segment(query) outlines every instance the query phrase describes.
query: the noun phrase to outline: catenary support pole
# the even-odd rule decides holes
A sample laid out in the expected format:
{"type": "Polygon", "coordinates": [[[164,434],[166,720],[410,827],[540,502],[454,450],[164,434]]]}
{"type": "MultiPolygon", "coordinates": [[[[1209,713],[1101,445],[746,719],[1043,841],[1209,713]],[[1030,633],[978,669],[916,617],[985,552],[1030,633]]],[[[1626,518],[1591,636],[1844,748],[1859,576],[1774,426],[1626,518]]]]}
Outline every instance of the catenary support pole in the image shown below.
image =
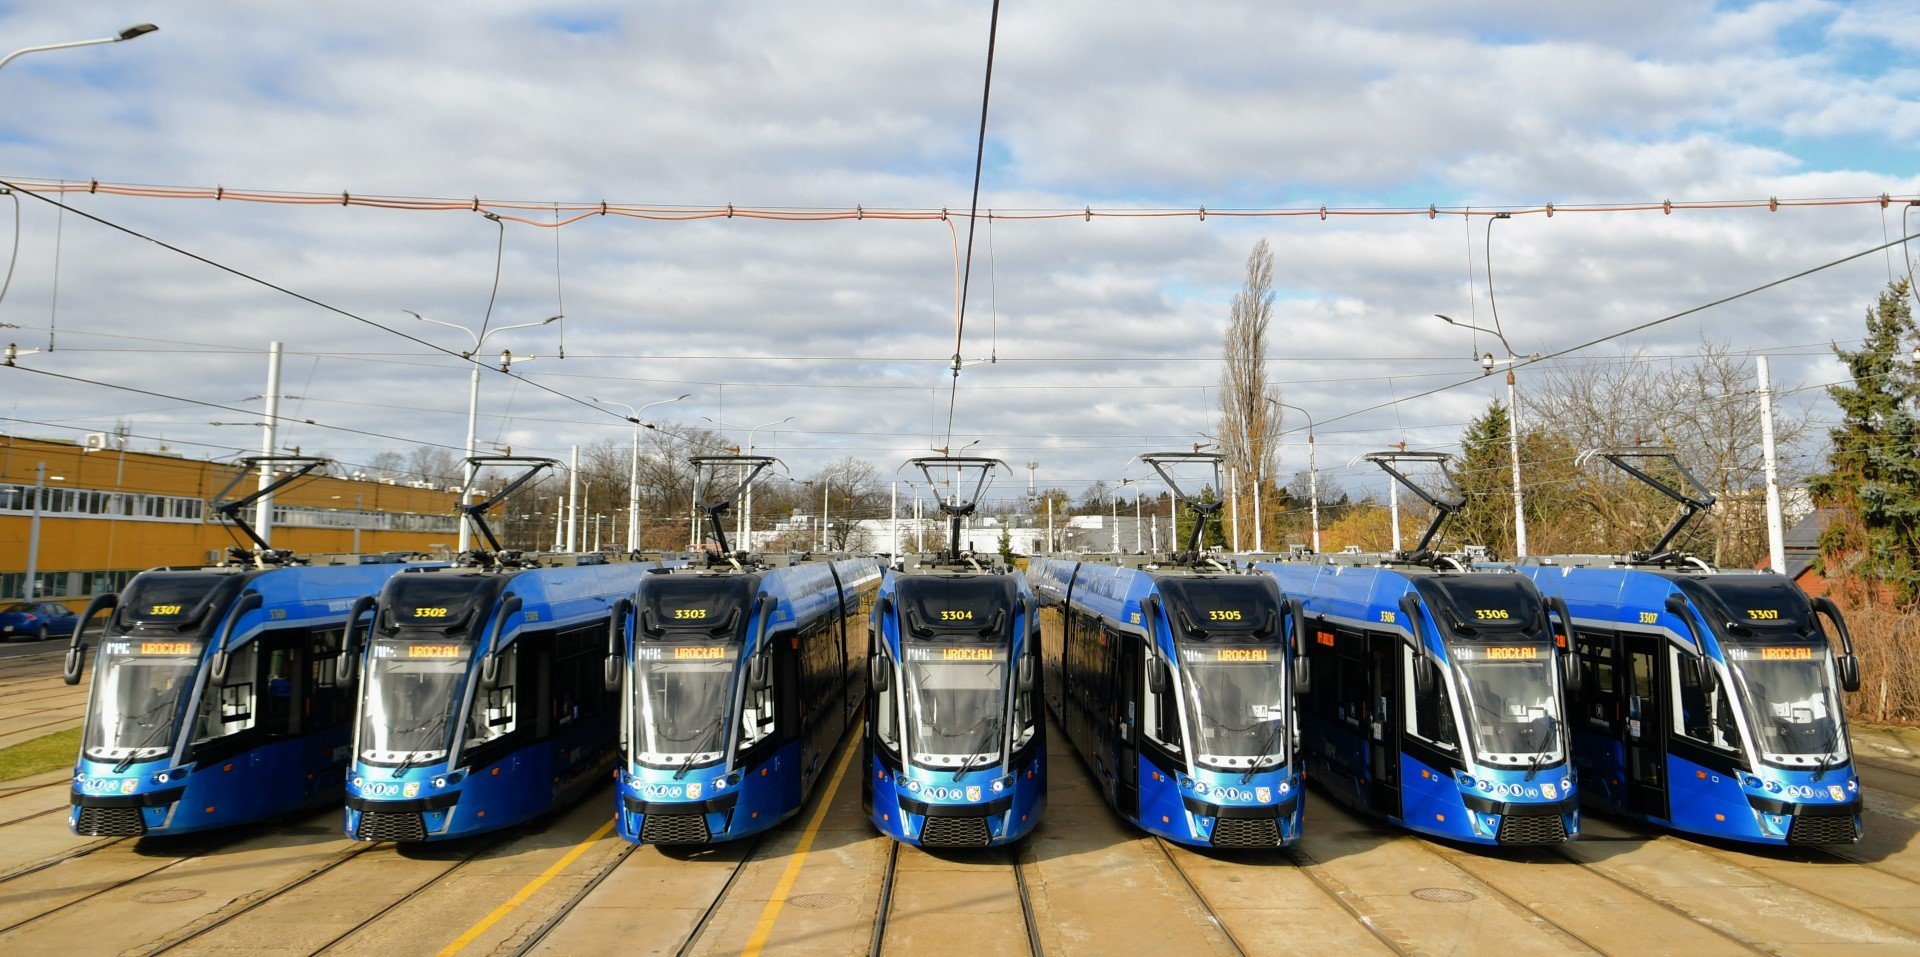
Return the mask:
{"type": "Polygon", "coordinates": [[[1781,574],[1787,574],[1784,546],[1784,524],[1777,470],[1777,458],[1771,397],[1769,358],[1759,354],[1756,359],[1761,415],[1763,454],[1766,489],[1766,507],[1770,568],[1781,574]]]}

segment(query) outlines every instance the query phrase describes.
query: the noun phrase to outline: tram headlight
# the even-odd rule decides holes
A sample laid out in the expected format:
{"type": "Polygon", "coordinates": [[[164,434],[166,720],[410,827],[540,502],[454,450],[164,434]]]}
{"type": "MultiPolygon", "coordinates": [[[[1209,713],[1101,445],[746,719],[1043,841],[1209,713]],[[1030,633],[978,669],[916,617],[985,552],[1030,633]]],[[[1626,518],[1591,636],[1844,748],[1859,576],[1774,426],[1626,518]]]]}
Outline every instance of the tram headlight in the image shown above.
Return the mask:
{"type": "Polygon", "coordinates": [[[351,783],[356,789],[362,787],[364,783],[363,777],[357,775],[352,778],[351,783]]]}
{"type": "Polygon", "coordinates": [[[1477,783],[1475,779],[1470,775],[1462,774],[1459,780],[1459,784],[1466,789],[1472,789],[1476,787],[1477,783]]]}
{"type": "Polygon", "coordinates": [[[1573,778],[1569,777],[1563,777],[1561,784],[1562,794],[1572,793],[1574,785],[1573,778]]]}
{"type": "Polygon", "coordinates": [[[152,776],[154,783],[162,785],[166,784],[170,779],[169,772],[162,771],[152,776]]]}
{"type": "Polygon", "coordinates": [[[431,783],[437,789],[446,787],[448,783],[446,776],[436,776],[431,783]]]}

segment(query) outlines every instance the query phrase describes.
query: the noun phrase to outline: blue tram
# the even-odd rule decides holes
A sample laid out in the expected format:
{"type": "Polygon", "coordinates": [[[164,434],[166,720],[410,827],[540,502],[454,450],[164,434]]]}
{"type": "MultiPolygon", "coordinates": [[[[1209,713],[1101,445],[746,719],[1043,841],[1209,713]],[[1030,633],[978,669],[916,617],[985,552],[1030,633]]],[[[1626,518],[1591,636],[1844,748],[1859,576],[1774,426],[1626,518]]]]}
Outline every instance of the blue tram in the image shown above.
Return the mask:
{"type": "Polygon", "coordinates": [[[348,636],[348,662],[364,662],[345,804],[345,832],[358,841],[420,842],[466,837],[523,822],[577,799],[613,767],[618,701],[602,686],[607,637],[616,604],[632,592],[656,563],[620,562],[550,567],[459,567],[408,572],[393,577],[371,606],[373,622],[348,636]]]}
{"type": "Polygon", "coordinates": [[[1859,690],[1859,667],[1844,620],[1831,599],[1809,597],[1790,580],[1770,571],[1720,570],[1665,548],[1692,514],[1713,504],[1712,496],[1666,450],[1634,449],[1598,453],[1682,504],[1681,515],[1652,551],[1622,556],[1571,556],[1526,560],[1517,568],[1547,594],[1564,600],[1574,619],[1573,649],[1584,677],[1571,700],[1572,749],[1589,805],[1693,834],[1765,844],[1847,844],[1861,837],[1863,802],[1839,692],[1859,690]],[[1693,490],[1685,492],[1631,465],[1648,457],[1669,459],[1693,490]],[[1842,643],[1836,657],[1823,618],[1842,643]]]}
{"type": "Polygon", "coordinates": [[[212,510],[246,534],[255,548],[233,548],[226,565],[156,568],[133,577],[122,594],[97,595],[76,622],[64,663],[64,681],[78,685],[87,659],[86,625],[103,610],[110,613],[100,633],[95,672],[72,787],[69,826],[77,834],[100,836],[170,835],[254,822],[338,801],[344,776],[353,692],[351,682],[337,680],[337,664],[358,603],[403,570],[431,565],[405,564],[402,556],[327,556],[304,560],[274,548],[245,518],[251,504],[331,463],[309,455],[241,458],[235,478],[213,498],[212,510]],[[261,465],[273,466],[279,475],[240,499],[226,498],[261,465]]]}
{"type": "Polygon", "coordinates": [[[1173,565],[1136,568],[1089,562],[1035,560],[1027,570],[1041,604],[1041,650],[1045,700],[1116,812],[1152,834],[1195,847],[1270,848],[1292,844],[1300,837],[1304,816],[1294,681],[1306,678],[1305,662],[1294,663],[1300,614],[1269,575],[1214,573],[1173,565]]]}
{"type": "Polygon", "coordinates": [[[951,487],[957,492],[942,496],[940,507],[954,526],[949,548],[907,571],[888,571],[871,618],[873,651],[869,664],[875,697],[863,745],[863,802],[875,827],[896,841],[926,847],[972,848],[1008,845],[1029,834],[1046,808],[1045,728],[1036,701],[1038,637],[1037,600],[1022,574],[986,563],[961,548],[960,521],[973,510],[992,470],[1005,464],[990,458],[944,457],[913,460],[932,488],[951,487]],[[970,494],[959,491],[968,480],[974,485],[970,494]]]}
{"type": "Polygon", "coordinates": [[[866,695],[866,633],[861,626],[882,576],[874,559],[842,559],[771,568],[721,567],[647,577],[621,612],[610,650],[608,686],[619,691],[624,763],[615,800],[619,834],[635,843],[708,844],[758,834],[797,812],[828,769],[828,759],[856,720],[866,695]]]}
{"type": "Polygon", "coordinates": [[[408,565],[370,560],[368,564],[259,567],[160,568],[138,574],[121,594],[96,597],[76,628],[66,661],[66,682],[78,683],[85,658],[84,624],[102,610],[110,611],[102,631],[72,792],[69,825],[77,835],[126,836],[175,834],[247,823],[339,801],[347,759],[354,686],[336,679],[336,664],[356,601],[373,594],[408,565]]]}
{"type": "Polygon", "coordinates": [[[1441,454],[1397,452],[1366,455],[1437,510],[1434,519],[1414,549],[1385,556],[1337,555],[1310,562],[1262,562],[1254,566],[1275,576],[1282,591],[1303,603],[1312,682],[1304,709],[1305,751],[1311,772],[1336,798],[1360,810],[1422,833],[1469,843],[1506,845],[1558,843],[1578,836],[1578,789],[1562,714],[1571,660],[1565,653],[1566,607],[1545,598],[1529,578],[1505,570],[1471,570],[1428,549],[1444,521],[1465,500],[1434,496],[1395,468],[1402,459],[1445,464],[1441,454]]]}

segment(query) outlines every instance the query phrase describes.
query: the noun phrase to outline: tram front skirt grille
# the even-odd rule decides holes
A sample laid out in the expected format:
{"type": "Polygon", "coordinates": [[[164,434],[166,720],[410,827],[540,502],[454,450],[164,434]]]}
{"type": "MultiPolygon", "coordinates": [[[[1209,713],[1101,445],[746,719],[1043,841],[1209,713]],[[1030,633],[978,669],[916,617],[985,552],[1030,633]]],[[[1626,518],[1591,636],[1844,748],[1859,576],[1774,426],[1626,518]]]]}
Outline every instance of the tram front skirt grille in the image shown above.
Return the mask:
{"type": "Polygon", "coordinates": [[[361,814],[355,833],[355,839],[363,841],[426,841],[427,835],[423,815],[416,812],[401,813],[366,811],[361,814]]]}
{"type": "Polygon", "coordinates": [[[1794,816],[1788,835],[1788,844],[1805,845],[1850,844],[1858,840],[1859,835],[1855,829],[1853,816],[1820,817],[1794,816]]]}
{"type": "Polygon", "coordinates": [[[642,825],[640,839],[642,843],[670,845],[679,844],[710,844],[711,836],[704,814],[647,814],[642,825]]]}
{"type": "Polygon", "coordinates": [[[1279,843],[1279,833],[1276,820],[1271,818],[1250,819],[1221,818],[1215,822],[1211,840],[1214,847],[1276,847],[1279,843]]]}
{"type": "Polygon", "coordinates": [[[135,807],[101,807],[81,806],[75,829],[77,834],[91,836],[137,837],[146,834],[146,828],[141,810],[135,807]]]}
{"type": "Polygon", "coordinates": [[[1562,819],[1558,814],[1542,815],[1524,815],[1508,814],[1503,817],[1497,835],[1497,841],[1502,844],[1551,844],[1567,842],[1568,838],[1562,819]]]}
{"type": "Polygon", "coordinates": [[[927,817],[922,828],[921,845],[929,847],[988,847],[991,843],[991,835],[986,819],[977,817],[927,817]]]}

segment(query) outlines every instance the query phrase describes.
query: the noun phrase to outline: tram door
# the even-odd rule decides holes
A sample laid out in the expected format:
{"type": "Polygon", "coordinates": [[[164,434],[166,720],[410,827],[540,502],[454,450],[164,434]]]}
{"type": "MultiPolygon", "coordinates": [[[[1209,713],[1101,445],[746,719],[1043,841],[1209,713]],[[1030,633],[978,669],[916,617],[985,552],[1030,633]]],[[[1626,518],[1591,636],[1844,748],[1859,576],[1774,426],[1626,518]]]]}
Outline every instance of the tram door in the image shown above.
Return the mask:
{"type": "Polygon", "coordinates": [[[1118,648],[1118,672],[1112,688],[1118,719],[1115,737],[1115,748],[1117,760],[1116,793],[1116,808],[1119,813],[1131,817],[1139,814],[1139,793],[1138,774],[1140,762],[1138,750],[1138,728],[1144,665],[1141,639],[1131,636],[1125,636],[1108,631],[1109,646],[1118,648]]]}
{"type": "Polygon", "coordinates": [[[1621,640],[1625,670],[1625,728],[1626,798],[1629,811],[1661,818],[1669,816],[1666,769],[1666,710],[1660,706],[1664,699],[1661,666],[1665,643],[1663,637],[1623,633],[1621,640]]]}
{"type": "Polygon", "coordinates": [[[1368,686],[1370,694],[1367,723],[1363,729],[1368,741],[1370,786],[1369,791],[1369,809],[1377,813],[1397,818],[1402,814],[1399,776],[1402,720],[1399,714],[1401,699],[1399,664],[1403,643],[1399,636],[1369,633],[1367,651],[1368,686]]]}

